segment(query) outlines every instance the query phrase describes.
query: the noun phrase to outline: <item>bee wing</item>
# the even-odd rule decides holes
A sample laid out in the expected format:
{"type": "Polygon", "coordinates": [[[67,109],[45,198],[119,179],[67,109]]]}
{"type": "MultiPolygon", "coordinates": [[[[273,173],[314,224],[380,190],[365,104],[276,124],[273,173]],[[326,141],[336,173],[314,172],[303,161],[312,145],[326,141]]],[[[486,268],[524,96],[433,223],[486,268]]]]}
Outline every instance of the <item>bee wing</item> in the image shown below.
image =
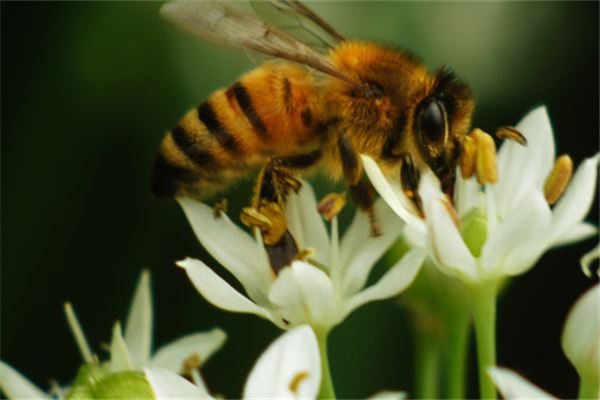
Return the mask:
{"type": "Polygon", "coordinates": [[[336,70],[334,66],[327,57],[283,31],[271,25],[252,14],[235,8],[228,3],[217,1],[184,1],[167,2],[161,9],[161,15],[181,28],[204,39],[218,44],[249,49],[265,54],[303,64],[350,83],[354,83],[350,78],[336,70]]]}
{"type": "Polygon", "coordinates": [[[263,20],[267,21],[291,35],[300,41],[322,51],[326,51],[338,42],[346,39],[313,11],[302,3],[296,0],[250,0],[250,4],[254,10],[263,20]]]}

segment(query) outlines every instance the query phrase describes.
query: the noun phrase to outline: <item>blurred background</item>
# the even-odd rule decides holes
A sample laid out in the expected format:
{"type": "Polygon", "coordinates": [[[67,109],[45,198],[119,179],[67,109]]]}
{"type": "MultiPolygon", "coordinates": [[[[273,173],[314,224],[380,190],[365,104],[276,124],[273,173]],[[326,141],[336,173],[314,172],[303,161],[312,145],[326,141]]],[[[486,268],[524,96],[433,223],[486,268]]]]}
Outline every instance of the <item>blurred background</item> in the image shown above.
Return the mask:
{"type": "MultiPolygon", "coordinates": [[[[46,388],[52,377],[62,383],[70,382],[81,360],[63,317],[62,302],[72,300],[93,348],[102,355],[101,343],[109,343],[113,321],[124,318],[141,268],[152,271],[155,305],[155,346],[185,334],[219,325],[229,334],[228,344],[207,363],[203,372],[211,390],[237,398],[252,363],[278,332],[271,324],[252,316],[225,313],[205,303],[173,261],[189,256],[200,258],[222,271],[200,246],[176,203],[152,199],[147,181],[153,156],[163,135],[191,107],[200,103],[214,90],[231,83],[255,64],[243,53],[204,44],[168,25],[158,16],[159,2],[2,2],[2,117],[1,358],[46,388]]],[[[473,124],[491,132],[501,125],[514,124],[534,105],[547,104],[555,130],[558,153],[569,153],[576,163],[598,151],[598,2],[441,2],[318,2],[310,5],[348,37],[393,44],[416,52],[430,68],[447,65],[472,85],[478,102],[473,124]]],[[[562,354],[559,339],[564,319],[572,303],[592,283],[579,270],[578,258],[596,244],[594,239],[574,246],[553,250],[529,273],[515,279],[499,303],[498,363],[517,370],[558,397],[573,397],[577,389],[577,375],[562,354]]],[[[385,387],[413,390],[412,347],[407,315],[391,301],[366,305],[332,332],[330,350],[334,381],[339,397],[363,397],[385,387]]],[[[251,185],[244,182],[228,193],[233,216],[249,200],[251,185]]],[[[331,190],[331,184],[317,178],[317,190],[321,195],[331,190]]],[[[471,374],[471,395],[476,396],[475,370],[471,374]]],[[[588,219],[598,221],[597,202],[588,219]]]]}

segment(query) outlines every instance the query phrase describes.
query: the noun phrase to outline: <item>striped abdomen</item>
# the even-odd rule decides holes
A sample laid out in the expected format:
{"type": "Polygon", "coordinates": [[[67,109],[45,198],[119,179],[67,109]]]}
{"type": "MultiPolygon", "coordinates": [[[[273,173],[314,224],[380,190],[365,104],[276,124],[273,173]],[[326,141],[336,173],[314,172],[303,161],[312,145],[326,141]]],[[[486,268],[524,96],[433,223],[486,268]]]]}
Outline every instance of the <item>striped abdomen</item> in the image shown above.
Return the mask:
{"type": "Polygon", "coordinates": [[[177,125],[165,136],[155,160],[151,184],[153,193],[160,197],[170,197],[180,195],[190,195],[202,198],[224,188],[234,180],[254,171],[272,157],[298,154],[318,145],[315,134],[318,116],[314,83],[310,74],[299,67],[283,64],[265,66],[252,71],[228,88],[216,91],[204,103],[188,112],[177,125]]]}

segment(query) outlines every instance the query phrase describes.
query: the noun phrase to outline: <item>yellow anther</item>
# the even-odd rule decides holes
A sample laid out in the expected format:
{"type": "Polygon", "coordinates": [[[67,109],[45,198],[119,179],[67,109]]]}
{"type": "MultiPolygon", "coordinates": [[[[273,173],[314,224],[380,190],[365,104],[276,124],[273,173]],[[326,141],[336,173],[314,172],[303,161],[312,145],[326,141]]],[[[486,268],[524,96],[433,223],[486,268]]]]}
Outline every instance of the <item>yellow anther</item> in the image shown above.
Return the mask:
{"type": "Polygon", "coordinates": [[[463,147],[459,162],[460,167],[461,171],[462,177],[466,179],[472,177],[475,172],[476,150],[477,150],[475,140],[469,136],[465,136],[463,144],[463,147]]]}
{"type": "Polygon", "coordinates": [[[250,207],[244,208],[240,217],[242,223],[249,227],[257,228],[262,232],[264,244],[273,245],[279,242],[287,230],[287,222],[284,211],[279,204],[272,202],[263,202],[256,208],[250,207]]]}
{"type": "Polygon", "coordinates": [[[214,218],[218,218],[223,214],[227,212],[228,206],[228,200],[225,198],[223,198],[217,202],[214,206],[213,208],[213,212],[214,218]]]}
{"type": "Polygon", "coordinates": [[[476,151],[475,171],[477,180],[480,184],[491,183],[496,183],[498,178],[496,160],[496,147],[493,138],[488,134],[477,128],[471,133],[471,137],[475,140],[477,150],[476,151]]]}
{"type": "Polygon", "coordinates": [[[330,221],[339,214],[342,210],[346,203],[346,192],[340,193],[330,193],[323,197],[319,203],[317,209],[319,213],[323,215],[326,220],[330,221]]]}
{"type": "Polygon", "coordinates": [[[289,388],[292,393],[297,394],[298,394],[299,384],[300,386],[301,382],[307,379],[309,375],[307,371],[302,371],[298,373],[292,378],[292,379],[289,385],[289,388]]]}
{"type": "Polygon", "coordinates": [[[516,128],[509,126],[499,127],[496,133],[496,137],[503,139],[508,139],[516,142],[523,146],[527,146],[527,140],[516,128]]]}
{"type": "Polygon", "coordinates": [[[192,372],[200,368],[201,364],[201,358],[199,354],[198,353],[194,353],[191,355],[183,361],[182,366],[181,372],[180,374],[184,376],[189,376],[193,373],[192,372]]]}
{"type": "Polygon", "coordinates": [[[568,155],[562,155],[557,159],[553,169],[547,178],[544,187],[544,191],[545,197],[549,205],[553,205],[561,197],[571,178],[573,170],[573,163],[571,159],[568,155]]]}

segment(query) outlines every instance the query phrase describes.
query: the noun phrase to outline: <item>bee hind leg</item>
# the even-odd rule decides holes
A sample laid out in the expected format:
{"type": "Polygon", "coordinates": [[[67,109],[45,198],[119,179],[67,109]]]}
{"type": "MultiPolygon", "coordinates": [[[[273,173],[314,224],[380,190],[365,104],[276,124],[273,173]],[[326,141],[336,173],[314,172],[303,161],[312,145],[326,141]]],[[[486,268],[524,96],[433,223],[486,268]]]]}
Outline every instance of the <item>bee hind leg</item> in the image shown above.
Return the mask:
{"type": "Polygon", "coordinates": [[[410,154],[406,153],[402,153],[400,156],[400,182],[404,193],[412,202],[416,208],[420,216],[424,217],[423,205],[422,200],[418,191],[419,186],[420,174],[414,163],[414,162],[410,154]]]}

